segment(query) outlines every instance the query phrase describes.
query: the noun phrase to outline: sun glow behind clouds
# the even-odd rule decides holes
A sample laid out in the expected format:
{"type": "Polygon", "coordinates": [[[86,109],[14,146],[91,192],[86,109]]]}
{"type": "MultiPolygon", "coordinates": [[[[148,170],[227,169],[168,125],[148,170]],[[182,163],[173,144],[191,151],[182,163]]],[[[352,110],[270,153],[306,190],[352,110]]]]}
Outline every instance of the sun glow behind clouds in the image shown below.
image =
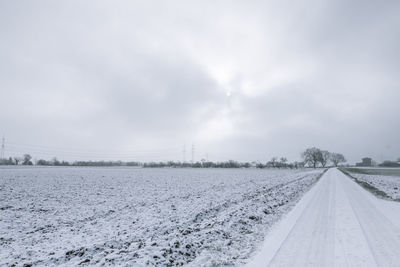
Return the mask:
{"type": "Polygon", "coordinates": [[[249,149],[283,154],[281,145],[275,152],[270,148],[283,143],[298,155],[294,148],[311,144],[330,149],[326,144],[336,147],[346,144],[343,140],[357,140],[374,144],[368,147],[360,146],[359,151],[348,150],[349,157],[369,154],[368,150],[379,150],[383,142],[397,144],[399,133],[397,114],[399,110],[398,99],[399,40],[397,32],[399,28],[399,2],[378,3],[357,1],[350,3],[342,1],[284,1],[211,1],[162,3],[130,1],[114,3],[95,1],[96,5],[85,4],[81,1],[65,4],[58,2],[51,5],[29,4],[23,9],[14,1],[4,1],[0,8],[0,59],[0,88],[4,102],[0,107],[0,120],[6,136],[21,144],[28,136],[34,144],[58,147],[124,147],[127,140],[132,140],[132,148],[161,147],[173,144],[179,148],[184,141],[221,140],[222,146],[228,146],[243,154],[249,149]],[[380,134],[372,135],[377,128],[380,134]]]}

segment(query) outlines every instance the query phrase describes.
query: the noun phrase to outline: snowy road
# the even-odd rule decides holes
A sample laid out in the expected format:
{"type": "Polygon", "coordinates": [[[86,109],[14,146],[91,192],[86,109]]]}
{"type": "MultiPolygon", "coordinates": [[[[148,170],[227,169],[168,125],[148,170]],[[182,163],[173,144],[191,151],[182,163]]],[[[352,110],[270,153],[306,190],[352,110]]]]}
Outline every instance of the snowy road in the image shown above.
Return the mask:
{"type": "Polygon", "coordinates": [[[296,206],[278,225],[273,228],[267,237],[261,250],[249,266],[396,266],[400,266],[400,203],[382,200],[377,198],[362,188],[337,169],[329,169],[321,179],[303,198],[296,206]]]}

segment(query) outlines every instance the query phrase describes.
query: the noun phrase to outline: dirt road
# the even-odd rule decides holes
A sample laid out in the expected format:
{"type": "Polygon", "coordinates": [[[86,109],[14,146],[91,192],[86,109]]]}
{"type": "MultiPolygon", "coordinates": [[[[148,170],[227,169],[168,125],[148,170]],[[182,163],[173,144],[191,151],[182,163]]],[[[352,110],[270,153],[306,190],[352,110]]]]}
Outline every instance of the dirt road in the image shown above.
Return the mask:
{"type": "Polygon", "coordinates": [[[329,169],[317,184],[312,188],[286,217],[272,229],[266,238],[263,248],[248,266],[396,266],[400,266],[400,203],[382,200],[377,198],[354,182],[337,169],[329,169]]]}

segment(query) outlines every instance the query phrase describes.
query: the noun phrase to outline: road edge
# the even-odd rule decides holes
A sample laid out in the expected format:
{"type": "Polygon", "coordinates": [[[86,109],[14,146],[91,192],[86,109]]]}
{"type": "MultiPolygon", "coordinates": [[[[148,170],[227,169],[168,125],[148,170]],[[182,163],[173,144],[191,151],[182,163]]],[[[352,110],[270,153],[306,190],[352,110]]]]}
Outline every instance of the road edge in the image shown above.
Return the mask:
{"type": "Polygon", "coordinates": [[[322,179],[329,169],[329,168],[322,172],[318,178],[317,182],[308,190],[288,213],[283,216],[280,220],[271,227],[264,240],[260,250],[257,253],[245,266],[248,267],[265,267],[270,263],[274,256],[281,246],[281,245],[287,237],[301,215],[303,211],[311,200],[315,194],[319,185],[320,180],[322,179]]]}
{"type": "Polygon", "coordinates": [[[396,202],[400,202],[400,199],[395,199],[390,196],[385,192],[381,190],[380,190],[369,183],[367,182],[362,181],[353,176],[348,172],[345,170],[341,168],[338,168],[339,172],[340,171],[346,176],[352,180],[357,184],[367,191],[371,193],[378,198],[385,200],[393,201],[396,202]]]}

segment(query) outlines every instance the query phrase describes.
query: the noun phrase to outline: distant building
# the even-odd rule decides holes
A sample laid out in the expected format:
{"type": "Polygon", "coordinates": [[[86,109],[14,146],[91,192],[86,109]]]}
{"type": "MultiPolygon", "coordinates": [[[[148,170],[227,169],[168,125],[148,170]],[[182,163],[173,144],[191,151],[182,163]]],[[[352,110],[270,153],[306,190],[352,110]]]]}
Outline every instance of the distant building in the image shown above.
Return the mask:
{"type": "Polygon", "coordinates": [[[369,167],[373,166],[372,161],[372,159],[367,157],[365,158],[363,158],[361,163],[356,163],[356,166],[363,167],[369,167]]]}

